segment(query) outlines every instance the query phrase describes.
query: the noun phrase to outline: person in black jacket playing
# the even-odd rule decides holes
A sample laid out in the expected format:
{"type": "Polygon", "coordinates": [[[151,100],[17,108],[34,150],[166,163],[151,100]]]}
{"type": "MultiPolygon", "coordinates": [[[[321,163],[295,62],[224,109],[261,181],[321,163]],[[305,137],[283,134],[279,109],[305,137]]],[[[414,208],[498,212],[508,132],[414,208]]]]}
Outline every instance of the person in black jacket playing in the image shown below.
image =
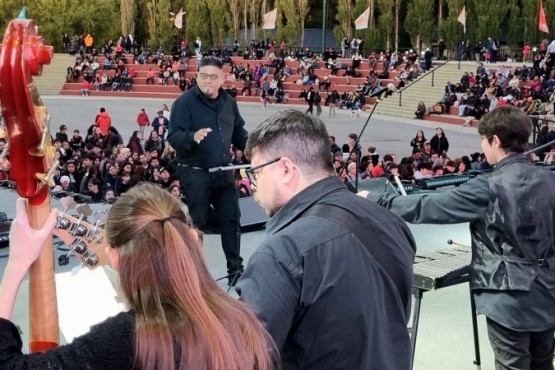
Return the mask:
{"type": "Polygon", "coordinates": [[[245,153],[253,166],[247,173],[251,182],[256,185],[254,196],[271,218],[266,227],[267,236],[252,256],[243,275],[236,287],[241,299],[251,305],[273,337],[281,353],[283,369],[360,369],[405,370],[410,368],[411,352],[409,334],[406,325],[410,309],[415,244],[407,225],[397,216],[352,194],[336,175],[331,161],[329,137],[324,124],[315,116],[292,110],[284,110],[270,117],[250,134],[245,153]],[[313,213],[323,209],[327,214],[313,213]]]}
{"type": "Polygon", "coordinates": [[[549,170],[532,165],[524,155],[532,129],[531,121],[525,113],[512,106],[505,106],[494,110],[483,116],[478,127],[487,161],[495,166],[493,171],[477,176],[456,188],[443,192],[398,196],[391,194],[359,194],[378,203],[402,217],[408,222],[446,224],[469,222],[472,243],[471,288],[475,298],[477,312],[486,315],[490,342],[495,354],[495,365],[497,370],[521,369],[538,370],[553,369],[555,318],[555,174],[549,170]]]}
{"type": "Polygon", "coordinates": [[[171,110],[170,125],[167,141],[176,149],[177,171],[182,192],[185,198],[195,225],[205,231],[207,227],[211,203],[216,212],[221,230],[221,240],[226,259],[230,285],[234,285],[244,268],[240,254],[240,222],[238,197],[232,171],[215,170],[223,166],[230,166],[232,159],[230,153],[231,143],[237,149],[244,150],[248,135],[244,127],[244,121],[239,112],[237,104],[221,87],[223,83],[223,64],[217,57],[208,56],[201,60],[198,75],[198,84],[176,100],[171,110]]]}

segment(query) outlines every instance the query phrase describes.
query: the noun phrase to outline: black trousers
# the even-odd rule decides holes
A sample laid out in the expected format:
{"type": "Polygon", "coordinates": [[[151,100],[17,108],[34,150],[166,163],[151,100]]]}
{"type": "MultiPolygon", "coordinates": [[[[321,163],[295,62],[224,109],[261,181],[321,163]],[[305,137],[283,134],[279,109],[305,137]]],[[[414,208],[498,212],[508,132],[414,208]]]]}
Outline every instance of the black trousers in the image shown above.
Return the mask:
{"type": "Polygon", "coordinates": [[[554,334],[555,328],[539,332],[520,332],[509,329],[487,318],[488,336],[495,355],[495,370],[554,370],[553,362],[554,350],[554,334]]]}
{"type": "Polygon", "coordinates": [[[243,260],[240,255],[240,212],[238,200],[238,193],[235,185],[232,171],[219,171],[211,173],[184,167],[177,167],[177,174],[179,178],[182,193],[185,197],[190,214],[196,227],[203,230],[207,227],[211,204],[214,208],[218,222],[221,229],[221,241],[227,264],[228,273],[243,271],[243,260]]]}

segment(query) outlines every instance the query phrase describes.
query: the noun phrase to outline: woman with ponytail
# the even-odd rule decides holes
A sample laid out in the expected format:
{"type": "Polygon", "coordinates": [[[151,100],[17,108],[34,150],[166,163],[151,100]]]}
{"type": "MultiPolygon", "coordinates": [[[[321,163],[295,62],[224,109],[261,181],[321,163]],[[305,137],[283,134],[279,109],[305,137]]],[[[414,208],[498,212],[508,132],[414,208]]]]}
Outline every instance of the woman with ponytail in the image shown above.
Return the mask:
{"type": "Polygon", "coordinates": [[[17,216],[13,223],[10,238],[10,257],[0,289],[0,369],[121,369],[268,370],[278,368],[277,350],[268,334],[246,305],[232,298],[219,288],[209,273],[204,261],[201,243],[188,215],[184,215],[180,202],[168,192],[146,182],[133,188],[118,199],[109,213],[106,232],[112,266],[119,271],[121,294],[129,309],[91,328],[90,332],[68,344],[42,354],[22,355],[21,350],[22,343],[17,327],[10,321],[18,288],[27,270],[38,254],[55,223],[55,210],[42,229],[34,230],[29,227],[24,200],[18,200],[17,216]]]}

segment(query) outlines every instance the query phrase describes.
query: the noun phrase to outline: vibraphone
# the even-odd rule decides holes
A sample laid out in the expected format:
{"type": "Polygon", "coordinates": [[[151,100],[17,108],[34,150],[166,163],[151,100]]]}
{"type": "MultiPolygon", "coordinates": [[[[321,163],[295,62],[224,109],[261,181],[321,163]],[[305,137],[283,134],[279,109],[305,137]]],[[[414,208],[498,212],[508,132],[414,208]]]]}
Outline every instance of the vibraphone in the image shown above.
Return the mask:
{"type": "MultiPolygon", "coordinates": [[[[413,294],[415,298],[415,305],[413,316],[411,340],[412,344],[412,355],[411,370],[414,363],[415,351],[421,304],[424,292],[435,290],[462,283],[469,282],[470,278],[470,272],[471,252],[470,248],[458,247],[448,248],[448,249],[420,252],[415,255],[413,282],[413,294]]],[[[470,290],[470,298],[476,360],[473,362],[479,370],[481,365],[475,303],[472,292],[470,290]]]]}

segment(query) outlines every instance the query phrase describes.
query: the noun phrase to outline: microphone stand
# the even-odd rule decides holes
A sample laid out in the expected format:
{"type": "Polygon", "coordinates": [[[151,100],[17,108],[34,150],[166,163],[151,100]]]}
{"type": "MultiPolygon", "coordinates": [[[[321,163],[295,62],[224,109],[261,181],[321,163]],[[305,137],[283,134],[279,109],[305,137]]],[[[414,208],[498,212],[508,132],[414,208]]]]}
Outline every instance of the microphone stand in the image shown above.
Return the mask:
{"type": "MultiPolygon", "coordinates": [[[[365,123],[358,136],[354,146],[349,153],[349,158],[352,153],[358,150],[356,162],[357,168],[357,176],[355,176],[355,193],[358,193],[358,184],[359,180],[358,171],[360,166],[360,162],[362,151],[360,147],[360,139],[364,132],[374,112],[379,104],[379,99],[374,105],[365,123]]],[[[339,173],[342,171],[347,171],[348,161],[345,161],[342,169],[339,173]]]]}

